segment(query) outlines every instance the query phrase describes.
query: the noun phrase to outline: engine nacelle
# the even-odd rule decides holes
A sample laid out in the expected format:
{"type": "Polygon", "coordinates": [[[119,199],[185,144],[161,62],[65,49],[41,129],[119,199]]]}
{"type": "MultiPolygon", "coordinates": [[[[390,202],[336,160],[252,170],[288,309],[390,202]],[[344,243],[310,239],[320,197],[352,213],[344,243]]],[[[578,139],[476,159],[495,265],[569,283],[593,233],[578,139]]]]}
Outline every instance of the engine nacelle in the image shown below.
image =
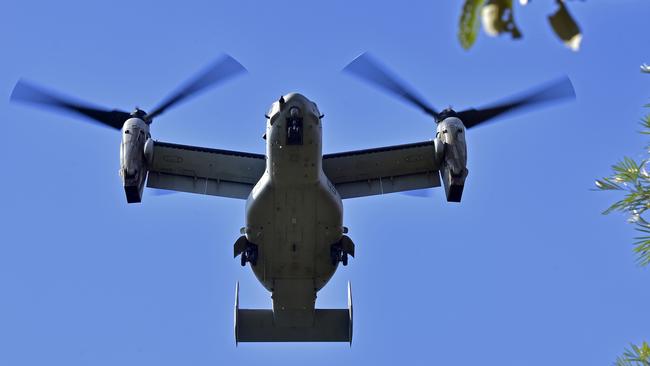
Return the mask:
{"type": "Polygon", "coordinates": [[[141,202],[144,185],[148,170],[147,158],[145,156],[145,145],[151,145],[149,127],[142,119],[136,118],[129,118],[124,124],[122,130],[122,142],[120,148],[120,172],[128,204],[131,203],[141,202]]]}
{"type": "Polygon", "coordinates": [[[465,180],[468,174],[466,166],[467,160],[467,152],[465,136],[465,127],[460,119],[453,117],[449,117],[437,124],[436,142],[436,155],[440,162],[440,172],[448,202],[460,202],[464,187],[465,180]]]}

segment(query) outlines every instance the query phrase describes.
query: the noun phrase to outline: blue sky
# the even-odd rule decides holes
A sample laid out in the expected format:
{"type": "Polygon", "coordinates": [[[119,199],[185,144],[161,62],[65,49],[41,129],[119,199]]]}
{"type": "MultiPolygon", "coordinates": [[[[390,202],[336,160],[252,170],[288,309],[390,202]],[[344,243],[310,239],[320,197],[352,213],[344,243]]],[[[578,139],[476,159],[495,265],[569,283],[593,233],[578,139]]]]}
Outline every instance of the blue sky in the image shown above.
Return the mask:
{"type": "Polygon", "coordinates": [[[400,5],[394,2],[188,1],[174,6],[155,1],[113,1],[109,2],[4,0],[0,14],[0,95],[6,96],[0,107],[4,138],[0,150],[3,157],[0,268],[0,365],[122,365],[309,364],[546,365],[609,365],[628,343],[650,338],[650,272],[635,265],[631,242],[636,233],[622,215],[603,216],[599,213],[619,196],[591,191],[594,179],[609,173],[609,166],[624,155],[640,158],[647,140],[637,133],[650,92],[650,77],[639,72],[639,65],[649,61],[647,27],[650,2],[607,0],[569,3],[585,34],[580,53],[566,50],[552,34],[546,18],[554,6],[540,0],[516,11],[524,40],[493,39],[481,34],[474,48],[466,53],[456,42],[456,25],[462,3],[415,1],[400,5]],[[346,307],[345,283],[352,282],[355,306],[354,347],[339,344],[234,344],[232,317],[235,282],[240,281],[242,307],[270,307],[270,297],[250,272],[230,256],[244,219],[244,201],[194,195],[147,196],[141,205],[127,205],[118,176],[120,134],[67,115],[50,113],[7,102],[13,86],[21,76],[100,105],[129,110],[136,105],[149,110],[181,82],[224,51],[238,59],[250,73],[166,113],[153,124],[152,136],[163,141],[263,153],[264,112],[278,96],[296,90],[317,102],[324,115],[324,151],[334,152],[428,140],[434,136],[434,124],[425,115],[339,72],[362,51],[372,51],[436,106],[475,107],[564,74],[573,79],[577,101],[501,120],[468,132],[469,174],[461,205],[446,203],[441,189],[430,199],[393,195],[346,200],[344,222],[357,246],[357,256],[318,294],[319,307],[346,307]]]}

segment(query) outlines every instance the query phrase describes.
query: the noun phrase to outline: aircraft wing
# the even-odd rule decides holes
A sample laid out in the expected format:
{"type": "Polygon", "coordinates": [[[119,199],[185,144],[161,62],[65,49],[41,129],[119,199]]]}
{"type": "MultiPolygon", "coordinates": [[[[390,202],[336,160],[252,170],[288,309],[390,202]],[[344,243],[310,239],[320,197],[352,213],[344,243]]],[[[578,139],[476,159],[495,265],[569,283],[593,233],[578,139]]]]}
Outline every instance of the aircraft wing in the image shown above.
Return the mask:
{"type": "Polygon", "coordinates": [[[323,155],[323,170],[342,198],[349,198],[436,187],[441,185],[439,173],[439,167],[435,160],[435,149],[433,141],[416,143],[323,155]]]}
{"type": "Polygon", "coordinates": [[[246,199],[254,186],[264,173],[266,165],[265,155],[176,144],[154,141],[153,160],[150,165],[146,187],[235,198],[246,199]]]}

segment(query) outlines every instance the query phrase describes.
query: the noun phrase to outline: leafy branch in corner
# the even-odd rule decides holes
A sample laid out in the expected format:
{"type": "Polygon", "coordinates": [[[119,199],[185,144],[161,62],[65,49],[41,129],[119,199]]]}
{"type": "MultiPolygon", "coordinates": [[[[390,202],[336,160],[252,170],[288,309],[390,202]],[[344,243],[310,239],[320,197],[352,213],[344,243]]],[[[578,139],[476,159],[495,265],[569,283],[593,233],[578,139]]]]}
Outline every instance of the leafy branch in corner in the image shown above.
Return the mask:
{"type": "Polygon", "coordinates": [[[647,342],[643,342],[641,346],[631,345],[629,349],[625,349],[623,356],[619,356],[613,366],[650,366],[650,347],[647,342]]]}
{"type": "MultiPolygon", "coordinates": [[[[479,19],[482,23],[484,32],[490,36],[494,37],[504,34],[510,34],[512,39],[522,39],[522,34],[515,22],[513,0],[465,0],[463,6],[459,23],[458,38],[461,45],[466,50],[472,47],[478,37],[479,19]]],[[[557,7],[556,11],[548,17],[550,25],[557,37],[569,48],[574,51],[579,51],[582,35],[580,28],[569,12],[564,0],[555,0],[557,7]]],[[[518,0],[521,6],[527,5],[530,0],[518,0]]]]}
{"type": "MultiPolygon", "coordinates": [[[[643,266],[650,264],[650,223],[643,216],[650,207],[650,158],[646,158],[638,162],[626,156],[623,160],[612,166],[612,175],[595,181],[597,189],[604,191],[621,191],[625,193],[624,198],[616,202],[602,213],[607,214],[617,211],[629,214],[628,221],[636,226],[636,230],[640,233],[635,239],[634,251],[637,255],[638,263],[643,266]]],[[[643,130],[639,132],[650,136],[650,114],[642,119],[643,130]]],[[[650,73],[650,67],[643,65],[640,70],[645,73],[650,73]]],[[[645,148],[650,151],[650,145],[645,148]]]]}

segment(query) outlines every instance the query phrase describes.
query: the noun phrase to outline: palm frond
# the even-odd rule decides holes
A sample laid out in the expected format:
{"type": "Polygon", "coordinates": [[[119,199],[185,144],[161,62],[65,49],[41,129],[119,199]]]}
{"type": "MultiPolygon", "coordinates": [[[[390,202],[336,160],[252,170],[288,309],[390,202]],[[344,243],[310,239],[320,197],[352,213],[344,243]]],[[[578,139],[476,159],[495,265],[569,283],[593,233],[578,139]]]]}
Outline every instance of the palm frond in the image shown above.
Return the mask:
{"type": "Polygon", "coordinates": [[[616,361],[613,365],[616,366],[650,366],[650,347],[647,342],[643,342],[640,347],[633,344],[630,345],[630,348],[626,348],[623,355],[618,357],[616,361]]]}

